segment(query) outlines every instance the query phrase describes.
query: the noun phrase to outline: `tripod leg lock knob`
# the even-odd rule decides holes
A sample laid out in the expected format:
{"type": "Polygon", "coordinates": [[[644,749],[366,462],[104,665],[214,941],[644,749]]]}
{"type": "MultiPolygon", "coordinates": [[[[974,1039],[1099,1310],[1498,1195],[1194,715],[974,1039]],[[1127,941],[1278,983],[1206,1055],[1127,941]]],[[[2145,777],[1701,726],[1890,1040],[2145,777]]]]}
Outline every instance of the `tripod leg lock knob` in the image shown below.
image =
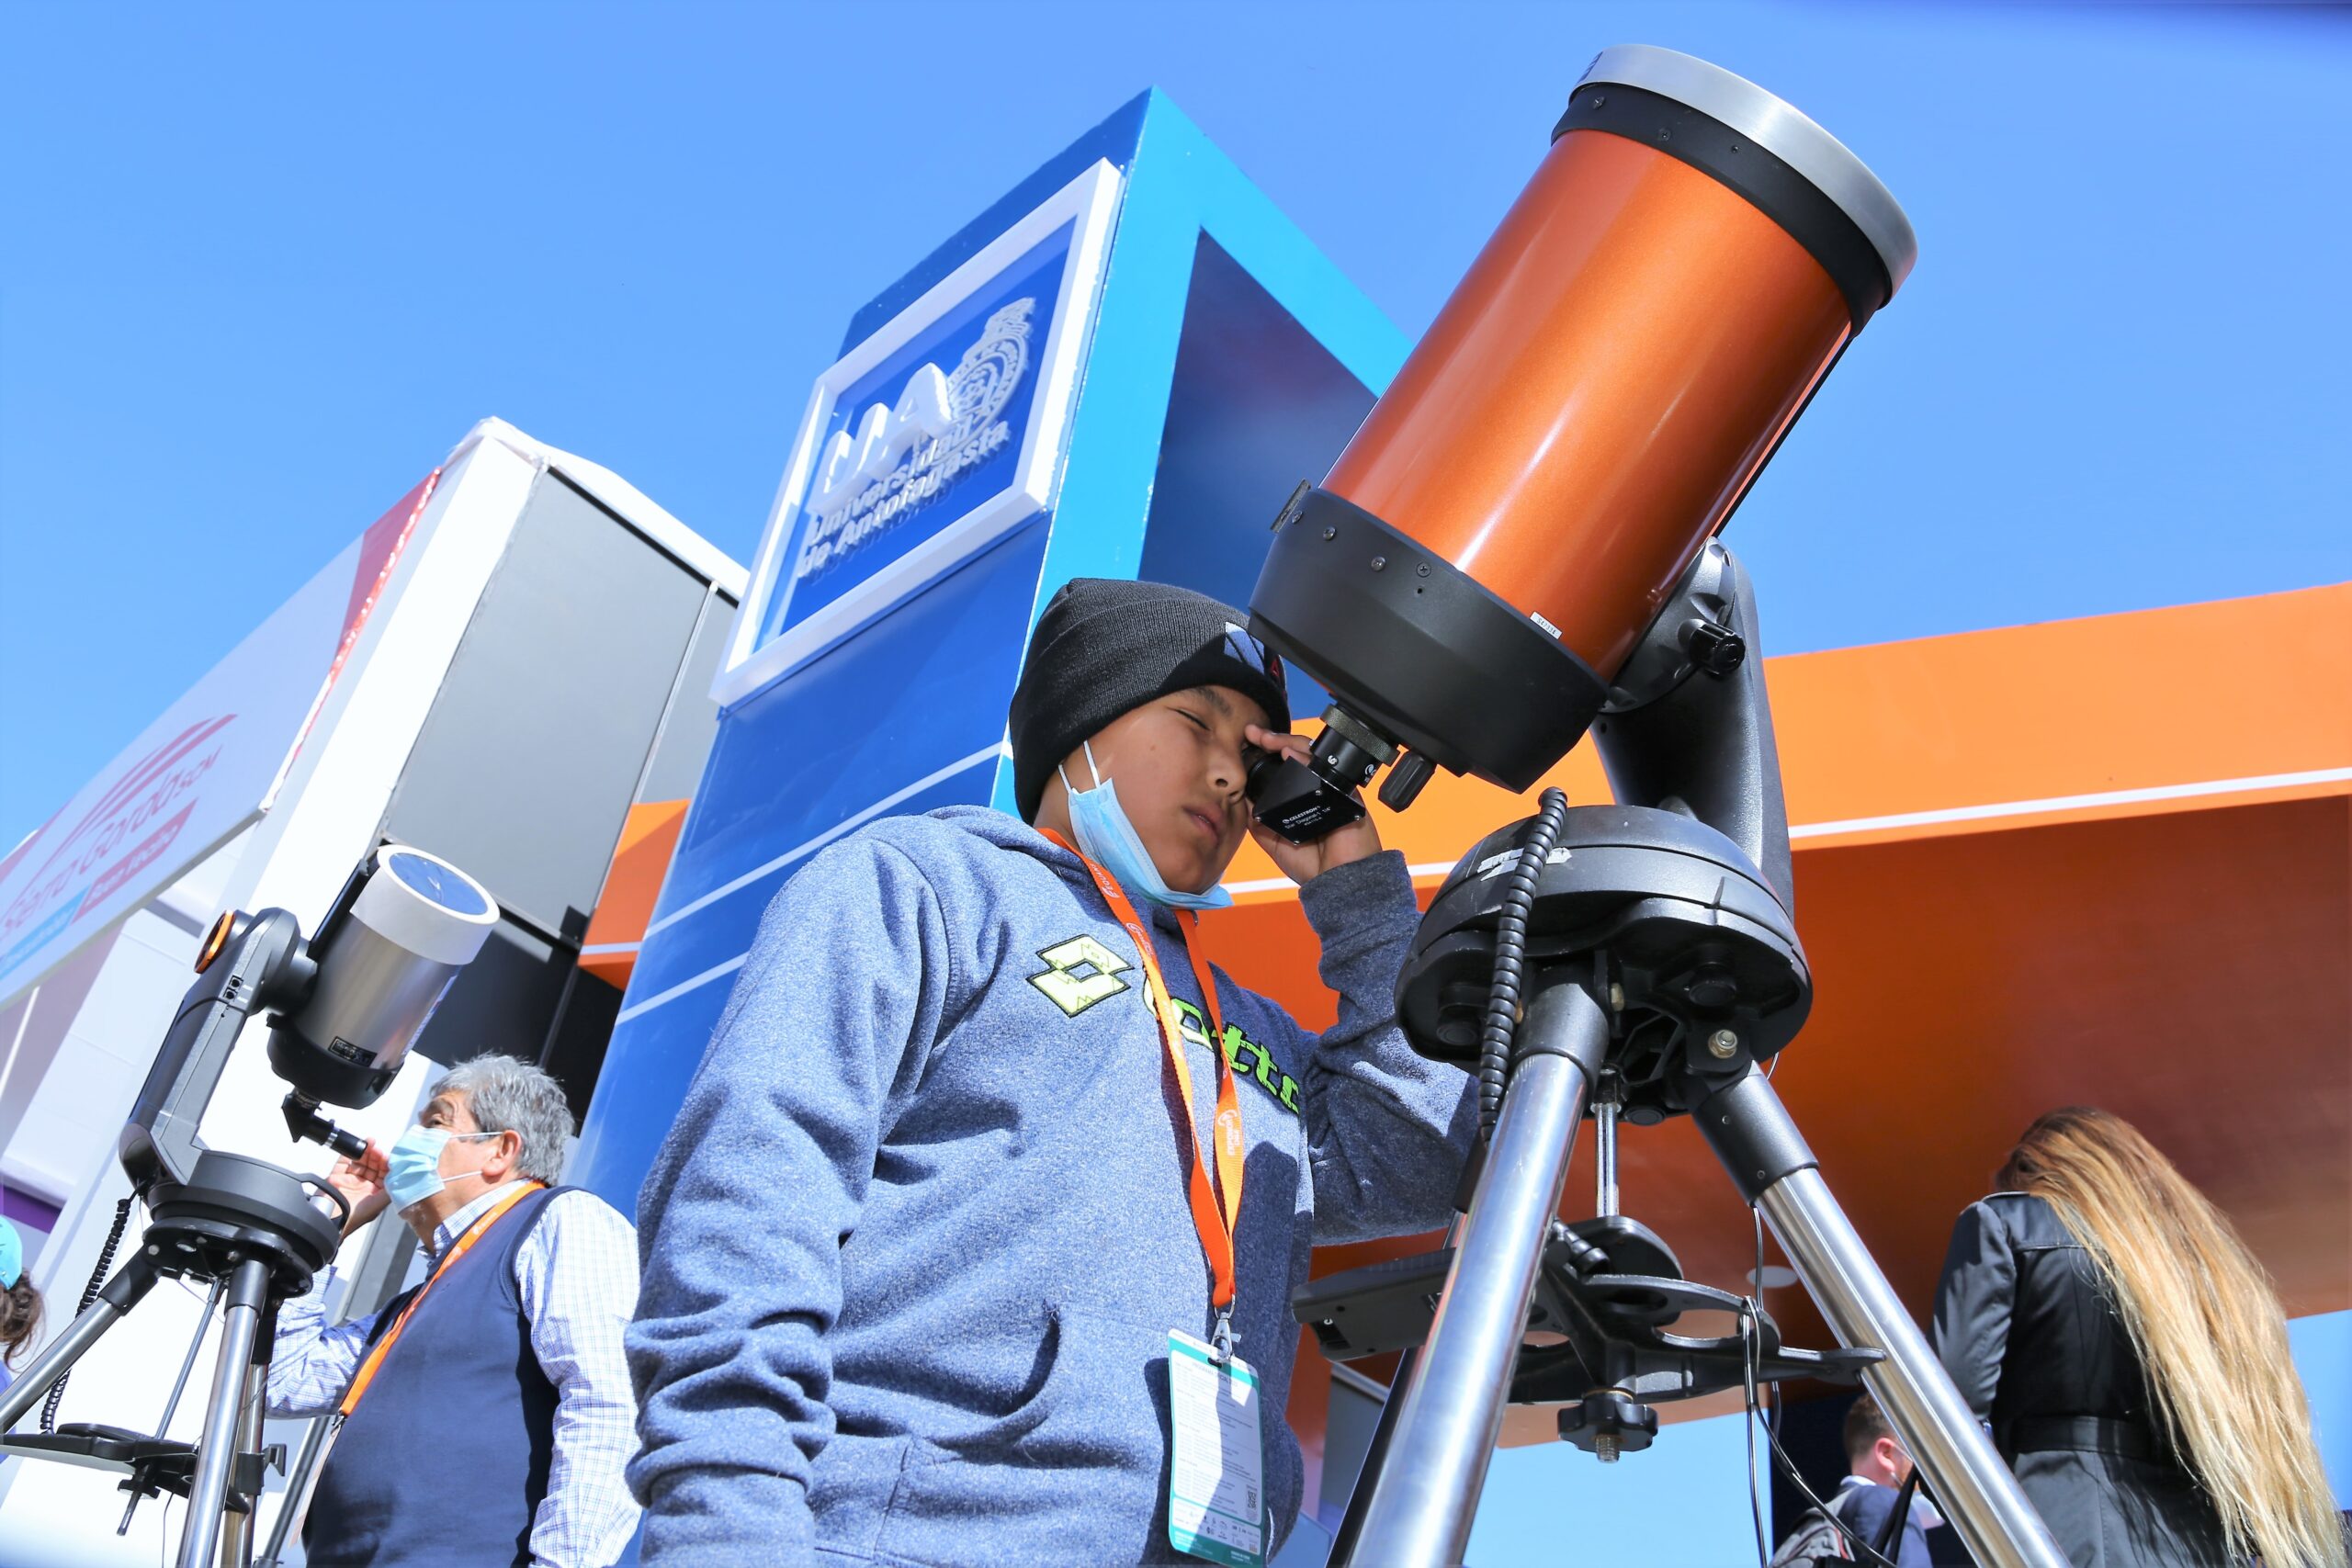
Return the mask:
{"type": "Polygon", "coordinates": [[[1659,1422],[1656,1409],[1614,1388],[1589,1393],[1581,1402],[1561,1407],[1557,1417],[1559,1433],[1563,1440],[1595,1455],[1604,1462],[1614,1462],[1622,1454],[1642,1451],[1653,1444],[1659,1422]]]}

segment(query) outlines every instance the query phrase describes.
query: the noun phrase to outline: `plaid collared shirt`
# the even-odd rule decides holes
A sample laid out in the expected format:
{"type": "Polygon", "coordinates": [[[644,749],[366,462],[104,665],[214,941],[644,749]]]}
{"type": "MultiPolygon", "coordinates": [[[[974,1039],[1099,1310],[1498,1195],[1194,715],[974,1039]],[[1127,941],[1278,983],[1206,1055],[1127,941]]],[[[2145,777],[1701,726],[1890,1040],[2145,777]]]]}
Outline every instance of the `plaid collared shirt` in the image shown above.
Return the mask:
{"type": "MultiPolygon", "coordinates": [[[[636,1449],[635,1404],[621,1345],[639,1292],[635,1231],[628,1221],[592,1193],[574,1190],[553,1197],[515,1255],[516,1286],[537,1359],[559,1395],[547,1492],[530,1537],[534,1568],[604,1568],[618,1560],[635,1530],[639,1510],[625,1485],[624,1468],[636,1449]]],[[[329,1325],[323,1318],[330,1270],[311,1295],[283,1307],[267,1386],[271,1414],[294,1416],[332,1415],[362,1360],[379,1313],[329,1325]]],[[[502,1186],[448,1217],[435,1232],[431,1252],[435,1260],[504,1192],[502,1186]]]]}

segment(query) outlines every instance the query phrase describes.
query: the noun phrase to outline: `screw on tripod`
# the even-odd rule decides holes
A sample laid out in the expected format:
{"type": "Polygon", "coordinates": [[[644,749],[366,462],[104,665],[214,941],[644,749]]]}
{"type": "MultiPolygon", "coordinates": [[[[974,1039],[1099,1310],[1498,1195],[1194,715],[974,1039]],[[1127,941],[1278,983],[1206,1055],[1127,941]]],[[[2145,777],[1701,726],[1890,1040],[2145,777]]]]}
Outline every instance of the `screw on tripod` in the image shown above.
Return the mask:
{"type": "Polygon", "coordinates": [[[1710,1053],[1718,1059],[1729,1060],[1736,1054],[1740,1043],[1738,1035],[1731,1030],[1722,1028],[1710,1035],[1707,1043],[1710,1053]]]}
{"type": "Polygon", "coordinates": [[[1623,1388],[1603,1388],[1589,1393],[1582,1401],[1562,1406],[1556,1421],[1562,1439],[1592,1454],[1603,1462],[1616,1462],[1623,1454],[1643,1451],[1652,1445],[1659,1425],[1655,1408],[1634,1399],[1623,1388]]]}

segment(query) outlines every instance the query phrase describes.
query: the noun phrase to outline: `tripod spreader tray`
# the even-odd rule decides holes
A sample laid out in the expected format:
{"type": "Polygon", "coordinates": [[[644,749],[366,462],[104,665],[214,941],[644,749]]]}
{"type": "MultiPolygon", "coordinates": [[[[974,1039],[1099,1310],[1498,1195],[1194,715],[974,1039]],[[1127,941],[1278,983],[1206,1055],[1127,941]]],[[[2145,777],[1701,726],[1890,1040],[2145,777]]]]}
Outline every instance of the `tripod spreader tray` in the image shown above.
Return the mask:
{"type": "MultiPolygon", "coordinates": [[[[1880,1355],[1874,1350],[1785,1348],[1770,1314],[1758,1311],[1751,1333],[1702,1337],[1675,1334],[1668,1327],[1685,1313],[1746,1311],[1742,1297],[1686,1280],[1673,1252],[1648,1227],[1623,1215],[1603,1215],[1552,1227],[1526,1328],[1530,1334],[1558,1337],[1552,1342],[1523,1342],[1511,1377],[1510,1404],[1563,1404],[1562,1437],[1605,1458],[1645,1447],[1657,1417],[1646,1406],[1744,1386],[1751,1372],[1758,1382],[1809,1378],[1848,1385],[1880,1355]],[[1615,1447],[1598,1442],[1605,1435],[1618,1438],[1615,1447]]],[[[1303,1285],[1293,1296],[1294,1314],[1314,1331],[1326,1356],[1342,1361],[1419,1346],[1426,1339],[1454,1251],[1448,1247],[1354,1269],[1303,1285]]]]}

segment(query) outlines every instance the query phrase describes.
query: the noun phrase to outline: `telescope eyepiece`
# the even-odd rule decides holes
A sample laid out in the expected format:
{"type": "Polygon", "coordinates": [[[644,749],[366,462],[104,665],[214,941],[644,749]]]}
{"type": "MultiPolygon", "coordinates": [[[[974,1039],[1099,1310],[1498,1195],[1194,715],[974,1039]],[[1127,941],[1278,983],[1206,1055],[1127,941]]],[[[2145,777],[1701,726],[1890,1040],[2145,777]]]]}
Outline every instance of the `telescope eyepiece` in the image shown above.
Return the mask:
{"type": "Polygon", "coordinates": [[[1302,763],[1283,753],[1268,752],[1252,761],[1244,781],[1257,820],[1293,843],[1311,843],[1363,817],[1365,808],[1360,796],[1381,767],[1398,757],[1398,747],[1336,703],[1324,715],[1325,728],[1311,747],[1307,761],[1302,763]]]}

